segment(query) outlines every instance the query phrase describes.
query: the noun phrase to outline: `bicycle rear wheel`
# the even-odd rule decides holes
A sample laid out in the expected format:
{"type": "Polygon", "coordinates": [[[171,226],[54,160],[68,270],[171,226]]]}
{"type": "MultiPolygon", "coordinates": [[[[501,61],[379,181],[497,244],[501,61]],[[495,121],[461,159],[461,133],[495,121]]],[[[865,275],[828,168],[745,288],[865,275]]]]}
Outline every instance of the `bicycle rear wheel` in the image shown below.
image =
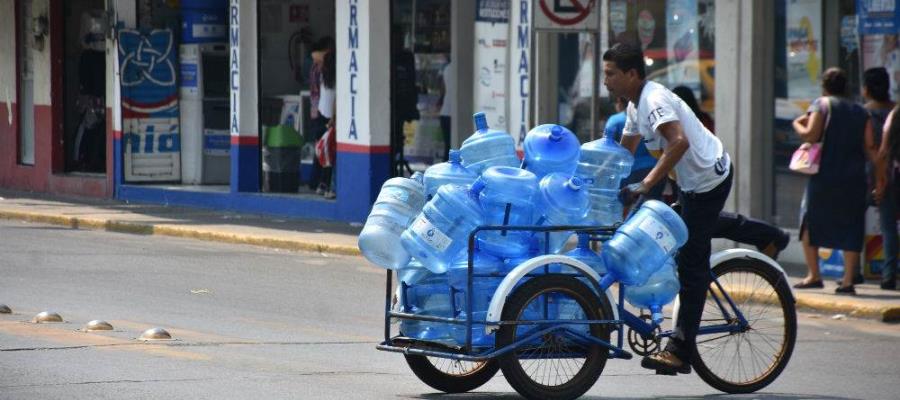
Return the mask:
{"type": "Polygon", "coordinates": [[[413,373],[423,382],[433,388],[446,393],[464,393],[475,389],[486,383],[495,375],[499,368],[497,361],[493,359],[479,362],[465,361],[415,355],[405,355],[406,360],[413,373]]]}
{"type": "Polygon", "coordinates": [[[797,330],[794,300],[783,274],[765,262],[750,258],[730,260],[713,268],[713,272],[721,286],[711,283],[701,321],[700,327],[728,324],[740,324],[735,312],[721,292],[723,288],[749,324],[737,333],[712,333],[696,337],[696,357],[691,363],[699,376],[710,386],[727,393],[752,393],[765,387],[775,380],[787,365],[795,344],[797,330]]]}

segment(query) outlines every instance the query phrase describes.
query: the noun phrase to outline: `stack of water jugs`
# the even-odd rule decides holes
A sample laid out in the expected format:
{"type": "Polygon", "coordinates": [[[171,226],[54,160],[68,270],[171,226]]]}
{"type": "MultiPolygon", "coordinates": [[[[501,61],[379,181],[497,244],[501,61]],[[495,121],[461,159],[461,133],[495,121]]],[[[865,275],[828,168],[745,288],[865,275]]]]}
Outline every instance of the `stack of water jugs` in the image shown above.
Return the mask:
{"type": "MultiPolygon", "coordinates": [[[[629,174],[633,159],[629,151],[607,137],[581,145],[573,132],[559,125],[547,124],[534,127],[524,139],[524,161],[517,158],[514,140],[508,133],[488,128],[484,113],[474,114],[476,132],[457,150],[450,150],[447,162],[430,166],[424,174],[416,173],[411,178],[395,177],[384,183],[358,240],[361,253],[375,265],[399,271],[398,298],[402,313],[484,321],[491,298],[505,275],[520,264],[539,255],[560,253],[573,232],[554,232],[550,235],[520,230],[480,230],[472,255],[474,272],[471,315],[466,315],[468,294],[468,242],[470,233],[478,226],[609,226],[623,221],[622,206],[617,197],[621,179],[629,174]]],[[[665,204],[650,200],[614,233],[599,255],[590,248],[587,236],[579,236],[578,246],[565,254],[587,264],[601,274],[614,274],[628,288],[628,300],[637,307],[649,308],[657,318],[661,307],[671,301],[679,289],[671,257],[687,238],[686,228],[680,218],[665,204]]],[[[404,336],[459,345],[465,344],[465,325],[403,319],[400,329],[404,336]]],[[[472,323],[473,346],[493,346],[493,335],[485,333],[484,324],[472,323]]],[[[565,319],[578,309],[559,301],[551,317],[565,319]]],[[[551,272],[573,272],[557,266],[551,272]]]]}

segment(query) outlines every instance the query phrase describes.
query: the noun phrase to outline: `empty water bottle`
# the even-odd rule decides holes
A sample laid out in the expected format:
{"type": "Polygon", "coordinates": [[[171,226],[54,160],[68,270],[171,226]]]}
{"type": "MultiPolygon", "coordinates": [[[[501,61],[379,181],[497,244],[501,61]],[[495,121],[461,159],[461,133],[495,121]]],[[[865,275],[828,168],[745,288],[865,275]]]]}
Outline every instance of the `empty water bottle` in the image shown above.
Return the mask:
{"type": "MultiPolygon", "coordinates": [[[[587,191],[583,189],[583,184],[580,178],[560,173],[551,173],[542,178],[539,184],[539,194],[537,198],[536,218],[535,225],[553,226],[574,225],[581,225],[586,223],[585,218],[590,206],[590,201],[587,191]]],[[[558,253],[571,235],[571,231],[559,231],[549,233],[549,244],[547,248],[549,253],[558,253]]],[[[538,240],[540,248],[544,248],[543,244],[547,235],[538,231],[535,235],[538,240]]]]}
{"type": "Polygon", "coordinates": [[[472,173],[479,175],[489,167],[496,166],[518,167],[521,163],[516,155],[514,138],[506,132],[498,130],[488,129],[485,113],[480,112],[473,115],[476,132],[464,141],[460,149],[463,165],[472,173]]]}
{"type": "Polygon", "coordinates": [[[643,204],[637,212],[617,230],[611,239],[605,243],[601,255],[609,272],[625,285],[640,286],[657,270],[686,242],[688,235],[687,229],[681,218],[668,206],[656,200],[649,200],[643,204]]]}
{"type": "Polygon", "coordinates": [[[591,199],[591,210],[588,217],[593,223],[609,226],[622,221],[622,205],[618,199],[618,193],[622,179],[628,176],[634,161],[633,155],[626,149],[607,136],[581,146],[580,160],[575,173],[586,183],[591,199]]]}
{"type": "Polygon", "coordinates": [[[535,174],[539,179],[548,174],[556,172],[570,175],[574,173],[580,156],[580,144],[576,136],[568,129],[562,126],[553,124],[544,124],[535,127],[528,132],[524,140],[523,146],[525,159],[525,168],[535,174]]]}
{"type": "MultiPolygon", "coordinates": [[[[403,312],[426,316],[451,318],[453,314],[451,302],[451,295],[446,274],[434,274],[414,285],[405,286],[405,292],[403,296],[403,312]]],[[[403,335],[417,339],[447,342],[453,342],[453,332],[451,324],[444,323],[412,320],[402,320],[400,330],[403,335]]]]}
{"type": "Polygon", "coordinates": [[[648,278],[647,282],[640,286],[629,287],[625,288],[625,297],[627,301],[636,307],[650,309],[653,322],[661,323],[663,319],[662,311],[662,307],[673,301],[680,290],[680,285],[677,274],[677,269],[675,261],[671,257],[666,260],[665,264],[648,278]]]}
{"type": "MultiPolygon", "coordinates": [[[[493,335],[485,334],[484,323],[488,307],[493,296],[503,277],[503,261],[499,258],[477,251],[473,256],[473,274],[492,276],[476,276],[472,278],[472,312],[473,318],[472,331],[472,343],[476,346],[488,346],[493,344],[493,335]]],[[[448,272],[456,318],[464,320],[468,318],[467,308],[468,290],[468,259],[464,258],[453,265],[448,272]]],[[[457,344],[461,345],[465,344],[466,325],[456,325],[453,327],[454,337],[457,344]]]]}
{"type": "Polygon", "coordinates": [[[407,265],[398,269],[397,271],[398,279],[406,285],[413,285],[418,283],[434,274],[427,269],[418,261],[412,258],[407,265]]]}
{"type": "MultiPolygon", "coordinates": [[[[482,208],[488,225],[499,226],[515,225],[526,226],[532,224],[534,207],[533,200],[538,189],[538,181],[534,174],[528,171],[511,167],[491,167],[486,170],[472,186],[484,187],[480,192],[479,199],[482,208]]],[[[528,231],[508,231],[494,230],[480,232],[478,236],[480,248],[488,253],[501,257],[515,257],[523,255],[529,250],[532,232],[528,231]]]]}
{"type": "Polygon", "coordinates": [[[463,186],[468,186],[472,184],[477,176],[462,165],[461,161],[462,159],[459,150],[451,149],[449,152],[449,161],[433,165],[427,168],[424,175],[424,182],[425,192],[427,199],[431,199],[436,193],[438,188],[446,184],[453,184],[463,186]]]}
{"type": "Polygon", "coordinates": [[[415,179],[397,177],[390,179],[384,183],[364,226],[358,238],[358,246],[363,256],[372,263],[387,269],[398,269],[408,264],[411,255],[400,245],[400,236],[422,209],[425,202],[424,188],[419,175],[415,179]]]}
{"type": "MultiPolygon", "coordinates": [[[[567,256],[584,263],[590,267],[600,275],[605,275],[607,272],[603,259],[595,252],[590,247],[589,235],[585,234],[578,234],[578,244],[576,248],[563,254],[567,256]]],[[[564,266],[559,271],[565,273],[571,273],[576,272],[573,268],[564,266]]]]}
{"type": "Polygon", "coordinates": [[[476,188],[474,184],[471,190],[458,185],[445,185],[440,187],[434,197],[426,203],[422,211],[402,234],[400,239],[403,249],[434,273],[445,273],[448,268],[467,247],[469,234],[479,225],[484,225],[484,218],[477,197],[482,187],[476,188]]]}

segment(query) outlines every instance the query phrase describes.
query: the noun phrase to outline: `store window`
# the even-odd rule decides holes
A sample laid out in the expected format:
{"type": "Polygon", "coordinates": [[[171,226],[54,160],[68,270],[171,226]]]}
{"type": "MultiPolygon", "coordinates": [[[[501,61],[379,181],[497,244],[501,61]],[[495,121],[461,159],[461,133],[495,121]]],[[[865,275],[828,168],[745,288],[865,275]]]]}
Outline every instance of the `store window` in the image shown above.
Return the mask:
{"type": "Polygon", "coordinates": [[[450,0],[392,0],[391,8],[392,122],[391,146],[392,150],[393,174],[399,176],[408,176],[414,171],[421,171],[431,165],[445,160],[450,143],[450,119],[452,104],[446,87],[456,85],[448,80],[453,74],[450,56],[451,46],[451,25],[450,0]]]}
{"type": "Polygon", "coordinates": [[[33,13],[34,3],[30,0],[16,2],[18,18],[17,47],[18,91],[18,163],[26,165],[34,165],[35,160],[34,117],[34,65],[35,53],[47,46],[46,31],[48,22],[45,15],[42,20],[38,19],[43,26],[44,36],[35,35],[35,21],[33,13]]]}
{"type": "MultiPolygon", "coordinates": [[[[692,94],[699,105],[699,110],[713,116],[715,109],[715,4],[713,0],[609,0],[608,20],[608,31],[609,45],[624,42],[640,45],[644,51],[647,79],[657,82],[673,90],[681,86],[687,89],[683,92],[692,94]]],[[[603,111],[612,110],[611,102],[608,101],[603,111]]]]}
{"type": "Polygon", "coordinates": [[[260,124],[262,155],[263,191],[270,192],[312,194],[331,200],[335,195],[335,165],[333,143],[328,141],[327,131],[338,122],[335,117],[335,8],[333,2],[315,2],[296,0],[260,0],[259,5],[259,44],[260,124]],[[316,143],[321,140],[323,144],[320,153],[316,155],[316,143]]]}

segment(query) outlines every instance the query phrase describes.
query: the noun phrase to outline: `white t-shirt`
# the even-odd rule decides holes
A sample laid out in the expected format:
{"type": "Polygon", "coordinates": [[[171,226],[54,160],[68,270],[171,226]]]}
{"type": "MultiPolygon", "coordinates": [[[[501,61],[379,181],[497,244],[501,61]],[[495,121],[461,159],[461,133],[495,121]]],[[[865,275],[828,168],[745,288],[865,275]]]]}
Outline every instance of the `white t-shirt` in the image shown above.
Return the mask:
{"type": "Polygon", "coordinates": [[[454,112],[455,108],[456,87],[454,73],[456,72],[452,62],[448,62],[445,66],[441,73],[445,90],[444,94],[443,103],[440,112],[440,116],[452,116],[454,112]]]}
{"type": "Polygon", "coordinates": [[[330,119],[334,116],[335,112],[334,108],[335,106],[335,100],[336,94],[334,88],[327,88],[323,82],[320,86],[318,108],[319,114],[325,118],[330,119]]]}
{"type": "Polygon", "coordinates": [[[641,135],[649,152],[657,157],[666,146],[666,141],[656,130],[662,123],[677,121],[681,124],[686,138],[690,146],[687,151],[675,166],[676,180],[681,189],[686,192],[702,193],[710,191],[727,178],[731,163],[728,155],[719,139],[705,128],[686,103],[665,87],[655,82],[647,81],[643,89],[637,106],[630,102],[626,111],[627,118],[622,135],[630,136],[641,135]]]}

